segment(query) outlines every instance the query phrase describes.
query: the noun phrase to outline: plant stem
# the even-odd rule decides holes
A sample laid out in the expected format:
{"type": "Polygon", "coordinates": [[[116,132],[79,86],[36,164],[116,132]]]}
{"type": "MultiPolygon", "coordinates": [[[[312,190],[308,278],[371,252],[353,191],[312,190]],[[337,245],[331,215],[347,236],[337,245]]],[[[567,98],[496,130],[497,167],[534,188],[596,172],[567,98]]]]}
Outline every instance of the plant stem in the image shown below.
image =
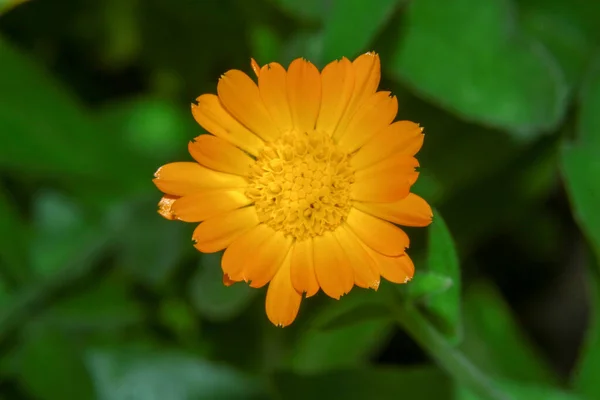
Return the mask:
{"type": "Polygon", "coordinates": [[[413,304],[407,303],[393,303],[392,308],[394,317],[399,325],[425,350],[431,355],[439,365],[443,369],[459,383],[468,388],[483,399],[492,400],[510,400],[510,397],[498,389],[493,381],[468,360],[461,352],[452,347],[413,304]]]}

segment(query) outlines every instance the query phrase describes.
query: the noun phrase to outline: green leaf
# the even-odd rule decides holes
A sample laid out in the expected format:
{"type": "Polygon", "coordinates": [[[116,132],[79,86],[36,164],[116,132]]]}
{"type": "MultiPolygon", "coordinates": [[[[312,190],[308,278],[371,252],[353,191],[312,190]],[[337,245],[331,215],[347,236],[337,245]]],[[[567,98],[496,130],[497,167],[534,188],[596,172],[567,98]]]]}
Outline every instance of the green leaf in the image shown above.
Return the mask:
{"type": "Polygon", "coordinates": [[[228,287],[223,284],[223,273],[220,265],[221,259],[221,253],[214,253],[212,254],[201,254],[201,266],[191,279],[188,287],[189,293],[193,305],[205,318],[215,321],[223,321],[232,319],[241,314],[258,292],[258,291],[250,288],[247,284],[240,282],[228,287]]]}
{"type": "Polygon", "coordinates": [[[263,398],[262,389],[255,380],[231,368],[211,363],[203,359],[175,351],[158,351],[115,348],[113,349],[99,349],[91,350],[86,358],[97,389],[97,400],[178,400],[201,399],[211,400],[230,399],[256,399],[263,398]]]}
{"type": "Polygon", "coordinates": [[[4,134],[0,154],[0,167],[9,170],[32,173],[36,175],[63,179],[70,177],[90,178],[99,182],[110,182],[114,185],[135,182],[143,175],[135,159],[119,144],[120,137],[111,135],[111,132],[104,132],[98,127],[85,109],[56,81],[30,59],[8,44],[0,36],[0,57],[3,71],[0,75],[0,101],[3,105],[0,111],[0,132],[10,132],[9,136],[4,134]],[[106,161],[110,154],[110,162],[106,161]]]}
{"type": "Polygon", "coordinates": [[[453,286],[454,283],[452,279],[446,275],[434,272],[425,271],[423,272],[418,272],[410,282],[410,284],[399,287],[403,292],[406,298],[414,301],[427,299],[431,296],[434,296],[443,293],[453,286]]]}
{"type": "Polygon", "coordinates": [[[484,2],[477,0],[460,0],[441,2],[434,0],[421,0],[410,2],[406,18],[406,31],[390,66],[390,72],[404,80],[419,93],[466,119],[509,130],[519,139],[530,139],[543,130],[549,130],[556,126],[565,112],[566,85],[559,67],[547,51],[516,30],[509,2],[502,0],[492,0],[484,2]]]}
{"type": "Polygon", "coordinates": [[[0,248],[0,266],[3,270],[3,275],[7,277],[15,284],[21,286],[29,281],[32,275],[29,263],[28,252],[27,253],[29,230],[26,226],[8,193],[0,186],[0,236],[3,240],[3,244],[0,248]]]}
{"type": "Polygon", "coordinates": [[[580,108],[578,118],[578,139],[580,144],[593,149],[597,152],[600,151],[600,115],[598,115],[598,110],[600,106],[600,56],[595,61],[588,74],[585,81],[582,86],[582,91],[580,101],[580,108]]]}
{"type": "Polygon", "coordinates": [[[513,316],[508,306],[494,287],[489,284],[478,283],[470,286],[465,294],[464,309],[464,340],[460,346],[466,356],[490,375],[518,381],[524,381],[542,383],[556,383],[556,378],[533,344],[521,330],[518,323],[513,316]]]}
{"type": "Polygon", "coordinates": [[[89,221],[80,207],[64,194],[49,190],[41,191],[36,197],[33,206],[34,233],[31,239],[30,256],[35,273],[40,276],[48,276],[63,268],[67,263],[80,249],[81,240],[86,241],[93,239],[96,234],[93,223],[89,221]]]}
{"type": "Polygon", "coordinates": [[[440,216],[439,212],[435,212],[433,222],[429,228],[428,271],[447,277],[454,283],[445,291],[436,296],[433,296],[426,301],[427,309],[435,318],[442,332],[447,335],[451,342],[456,343],[460,338],[461,333],[460,314],[460,303],[461,281],[458,257],[455,248],[451,235],[444,221],[440,216]]]}
{"type": "Polygon", "coordinates": [[[562,168],[575,219],[586,236],[594,250],[597,257],[600,257],[600,213],[597,212],[598,204],[600,204],[600,187],[598,184],[598,176],[600,176],[600,159],[598,156],[598,152],[595,148],[567,145],[562,150],[562,168]]]}
{"type": "Polygon", "coordinates": [[[323,53],[323,60],[327,62],[344,56],[351,59],[362,53],[369,51],[367,47],[373,40],[375,36],[389,20],[400,1],[396,0],[375,0],[371,1],[357,0],[338,0],[333,2],[331,10],[327,15],[324,22],[323,53]]]}
{"type": "Polygon", "coordinates": [[[569,85],[573,87],[579,83],[582,77],[586,64],[589,60],[590,52],[593,48],[593,44],[582,23],[581,16],[574,9],[585,9],[588,14],[597,15],[600,9],[596,3],[591,3],[585,0],[576,0],[567,3],[561,0],[523,0],[518,2],[519,14],[521,25],[526,32],[540,41],[552,54],[560,66],[569,85]]]}
{"type": "Polygon", "coordinates": [[[0,0],[0,15],[9,11],[18,5],[24,3],[29,0],[0,0]]]}
{"type": "MultiPolygon", "coordinates": [[[[583,399],[574,394],[569,393],[557,388],[554,388],[546,386],[539,386],[508,381],[499,381],[498,384],[500,389],[512,400],[530,400],[534,399],[553,400],[583,400],[583,399]]],[[[486,400],[485,398],[476,395],[462,387],[458,387],[456,400],[486,400]]]]}
{"type": "Polygon", "coordinates": [[[593,257],[588,257],[586,273],[587,292],[588,302],[590,306],[590,317],[583,345],[580,351],[579,358],[572,377],[574,387],[577,393],[590,399],[600,398],[600,387],[598,384],[598,377],[600,374],[600,277],[598,265],[599,259],[594,260],[593,257]]]}
{"type": "Polygon", "coordinates": [[[360,365],[367,361],[375,351],[380,348],[389,337],[393,329],[393,323],[387,320],[371,319],[362,322],[328,330],[310,329],[301,336],[299,342],[293,349],[291,361],[292,368],[296,371],[309,373],[360,365]]]}
{"type": "Polygon", "coordinates": [[[321,0],[269,0],[272,2],[282,10],[291,16],[312,21],[321,20],[325,14],[327,14],[329,7],[330,7],[329,2],[321,0]]]}
{"type": "Polygon", "coordinates": [[[280,397],[287,400],[326,399],[365,400],[371,398],[382,400],[404,398],[413,400],[426,399],[447,400],[451,399],[451,384],[447,377],[437,369],[430,367],[414,367],[412,368],[375,368],[347,369],[318,374],[304,375],[299,375],[288,372],[277,373],[274,378],[274,383],[280,397]]]}
{"type": "Polygon", "coordinates": [[[370,320],[385,320],[390,318],[390,313],[384,302],[381,293],[370,290],[354,288],[351,292],[344,296],[343,300],[329,307],[325,307],[312,321],[312,327],[324,330],[337,329],[351,325],[358,324],[370,320]]]}
{"type": "Polygon", "coordinates": [[[82,356],[74,344],[73,339],[54,329],[49,326],[36,326],[36,330],[25,337],[25,341],[19,355],[17,376],[19,383],[29,395],[38,400],[72,400],[91,399],[95,398],[93,384],[84,363],[82,356]]]}
{"type": "Polygon", "coordinates": [[[112,278],[102,280],[102,281],[88,289],[59,301],[49,309],[43,317],[45,321],[49,321],[54,325],[59,326],[64,329],[70,329],[76,332],[84,331],[97,333],[103,331],[109,332],[139,324],[144,320],[144,310],[134,299],[126,285],[126,281],[112,278]]]}

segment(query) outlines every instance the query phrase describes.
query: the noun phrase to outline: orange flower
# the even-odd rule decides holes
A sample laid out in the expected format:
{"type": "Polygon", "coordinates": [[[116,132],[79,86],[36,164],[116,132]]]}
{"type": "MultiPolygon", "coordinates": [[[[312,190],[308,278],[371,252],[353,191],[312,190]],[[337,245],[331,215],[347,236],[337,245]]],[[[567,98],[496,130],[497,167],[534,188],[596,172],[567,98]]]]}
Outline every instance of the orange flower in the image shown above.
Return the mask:
{"type": "Polygon", "coordinates": [[[273,324],[280,326],[290,325],[297,316],[303,292],[308,298],[321,290],[337,300],[355,286],[378,289],[381,277],[396,283],[406,283],[412,278],[415,267],[405,251],[410,239],[396,224],[408,226],[426,226],[431,222],[432,212],[428,204],[409,190],[418,177],[416,154],[423,144],[422,128],[410,121],[393,122],[397,112],[397,99],[386,91],[377,91],[380,79],[380,60],[376,53],[366,53],[351,62],[345,58],[330,63],[321,71],[304,59],[294,59],[287,71],[277,62],[260,67],[252,59],[252,66],[258,78],[258,85],[239,69],[226,72],[218,82],[217,95],[207,94],[198,97],[191,110],[196,121],[212,135],[201,135],[189,144],[189,151],[196,162],[178,162],[165,165],[156,172],[154,182],[165,195],[159,203],[159,213],[167,218],[200,223],[193,234],[195,248],[207,254],[225,249],[222,261],[225,285],[244,280],[257,289],[269,283],[266,299],[266,313],[273,324]]]}

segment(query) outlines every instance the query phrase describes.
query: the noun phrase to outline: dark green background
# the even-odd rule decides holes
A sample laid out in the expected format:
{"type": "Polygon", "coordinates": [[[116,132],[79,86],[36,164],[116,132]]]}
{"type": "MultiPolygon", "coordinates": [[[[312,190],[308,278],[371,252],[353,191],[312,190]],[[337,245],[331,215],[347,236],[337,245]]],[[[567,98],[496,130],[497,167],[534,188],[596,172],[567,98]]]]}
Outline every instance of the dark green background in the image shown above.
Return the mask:
{"type": "Polygon", "coordinates": [[[75,400],[292,399],[514,399],[537,400],[600,399],[600,303],[597,259],[600,249],[600,2],[585,0],[31,0],[8,10],[10,0],[0,2],[0,104],[0,399],[75,400]],[[419,156],[421,175],[414,190],[436,207],[435,223],[428,229],[408,229],[417,276],[408,287],[383,283],[378,293],[357,289],[338,302],[320,294],[304,302],[295,324],[282,330],[269,324],[264,311],[264,292],[238,284],[228,288],[221,285],[220,256],[196,253],[190,240],[194,225],[163,220],[155,211],[161,195],[151,182],[153,172],[164,163],[189,159],[186,142],[203,132],[190,115],[190,103],[201,94],[215,91],[219,75],[232,67],[250,73],[249,59],[286,64],[301,56],[321,67],[335,58],[356,56],[371,49],[381,54],[383,74],[381,89],[392,90],[399,100],[399,119],[415,120],[425,127],[425,145],[419,156]]]}

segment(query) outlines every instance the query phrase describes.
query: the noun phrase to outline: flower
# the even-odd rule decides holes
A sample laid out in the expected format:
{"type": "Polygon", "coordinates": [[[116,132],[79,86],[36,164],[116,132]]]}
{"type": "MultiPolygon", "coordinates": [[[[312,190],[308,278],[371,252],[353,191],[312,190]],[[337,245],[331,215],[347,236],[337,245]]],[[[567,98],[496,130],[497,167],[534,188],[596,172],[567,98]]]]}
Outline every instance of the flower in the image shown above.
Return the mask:
{"type": "Polygon", "coordinates": [[[194,246],[203,253],[225,251],[221,260],[225,285],[244,280],[256,288],[269,284],[266,299],[266,313],[271,322],[279,326],[289,325],[296,317],[303,295],[312,296],[320,290],[336,300],[356,286],[377,289],[382,277],[394,283],[406,283],[413,277],[414,265],[405,250],[409,245],[408,235],[396,225],[425,226],[431,222],[432,212],[427,202],[409,190],[418,178],[416,154],[423,144],[422,128],[410,121],[393,122],[397,113],[397,99],[387,91],[377,91],[380,79],[380,58],[370,51],[351,62],[346,58],[329,63],[321,72],[305,59],[295,59],[286,71],[278,62],[260,66],[252,59],[252,67],[258,79],[258,86],[246,73],[231,69],[220,78],[217,88],[218,95],[203,94],[191,108],[197,122],[212,135],[200,135],[187,146],[195,162],[176,162],[162,166],[155,174],[154,184],[165,194],[159,204],[159,213],[167,218],[200,223],[193,233],[194,246]]]}

